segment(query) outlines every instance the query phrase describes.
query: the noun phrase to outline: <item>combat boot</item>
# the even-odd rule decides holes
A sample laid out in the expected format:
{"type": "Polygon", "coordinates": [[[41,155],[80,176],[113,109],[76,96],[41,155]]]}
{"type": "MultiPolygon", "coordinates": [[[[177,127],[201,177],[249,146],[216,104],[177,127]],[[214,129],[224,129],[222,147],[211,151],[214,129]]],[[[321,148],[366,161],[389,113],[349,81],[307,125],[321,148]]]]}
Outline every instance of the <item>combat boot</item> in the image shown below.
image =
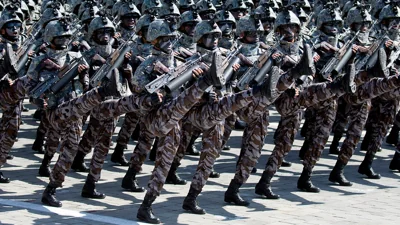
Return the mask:
{"type": "Polygon", "coordinates": [[[223,70],[222,72],[220,71],[222,67],[223,62],[221,53],[219,52],[214,52],[212,58],[212,62],[210,68],[199,80],[198,84],[200,89],[205,90],[211,86],[219,87],[223,87],[225,85],[226,81],[224,76],[223,75],[223,70]]]}
{"type": "Polygon", "coordinates": [[[247,125],[246,122],[245,122],[241,120],[237,119],[235,122],[234,129],[237,130],[243,130],[245,129],[247,125]]]}
{"type": "Polygon", "coordinates": [[[340,160],[337,160],[337,161],[333,169],[330,174],[329,178],[329,182],[330,181],[334,183],[338,182],[340,186],[352,186],[353,184],[345,178],[344,173],[344,167],[347,165],[340,160]]]}
{"type": "Polygon", "coordinates": [[[339,134],[335,133],[329,150],[329,154],[331,154],[338,155],[340,151],[339,144],[340,140],[342,136],[342,134],[339,134]]]}
{"type": "Polygon", "coordinates": [[[159,218],[155,217],[152,211],[152,207],[151,206],[154,201],[155,201],[156,197],[157,196],[151,196],[147,194],[146,194],[144,199],[139,209],[137,214],[137,218],[142,221],[153,224],[160,224],[161,222],[159,218]]]}
{"type": "Polygon", "coordinates": [[[95,180],[93,176],[89,174],[83,187],[81,194],[82,197],[87,198],[99,199],[103,199],[107,196],[105,194],[98,192],[95,188],[95,180]]]}
{"type": "Polygon", "coordinates": [[[301,148],[299,152],[299,157],[301,160],[305,160],[304,159],[306,153],[309,149],[309,144],[310,144],[308,139],[305,139],[301,148]]]}
{"type": "Polygon", "coordinates": [[[0,183],[10,183],[10,179],[4,176],[2,172],[0,172],[0,183]]]}
{"type": "Polygon", "coordinates": [[[253,95],[256,96],[264,96],[269,99],[275,99],[277,95],[278,91],[276,87],[280,76],[279,69],[275,67],[273,67],[271,72],[262,84],[253,86],[253,95]]]}
{"type": "Polygon", "coordinates": [[[154,162],[156,160],[157,150],[158,142],[158,138],[156,138],[151,150],[149,156],[149,160],[154,162]]]}
{"type": "Polygon", "coordinates": [[[389,168],[392,170],[398,170],[400,173],[400,153],[398,152],[396,152],[390,164],[389,168]]]}
{"type": "Polygon", "coordinates": [[[195,146],[195,142],[197,138],[197,136],[193,135],[192,135],[189,145],[186,150],[185,154],[190,155],[199,156],[200,154],[200,153],[195,146]]]}
{"type": "Polygon", "coordinates": [[[206,211],[200,207],[199,207],[197,202],[196,200],[201,191],[196,190],[192,187],[191,186],[188,194],[184,200],[182,207],[185,210],[190,211],[195,214],[206,214],[206,211]]]}
{"type": "Polygon", "coordinates": [[[234,203],[235,205],[242,206],[248,206],[250,202],[243,200],[239,194],[239,188],[241,187],[242,183],[239,182],[234,179],[232,179],[228,188],[226,192],[225,191],[224,201],[228,203],[234,203]]]}
{"type": "Polygon", "coordinates": [[[52,158],[52,156],[50,156],[46,153],[43,158],[42,163],[39,169],[39,176],[46,177],[50,177],[51,171],[50,167],[50,163],[52,158]]]}
{"type": "Polygon", "coordinates": [[[220,173],[216,172],[212,167],[212,170],[209,176],[211,178],[219,178],[220,177],[220,173]]]}
{"type": "Polygon", "coordinates": [[[41,109],[37,109],[33,115],[33,118],[37,120],[41,120],[43,112],[45,112],[41,109]]]}
{"type": "Polygon", "coordinates": [[[85,154],[82,151],[78,151],[71,166],[71,169],[75,170],[77,172],[89,172],[89,168],[86,165],[84,161],[85,154]]]}
{"type": "Polygon", "coordinates": [[[301,190],[302,191],[315,193],[319,193],[320,191],[320,189],[312,184],[311,179],[311,177],[312,171],[310,171],[304,168],[300,177],[297,184],[297,188],[301,190]]]}
{"type": "Polygon", "coordinates": [[[260,180],[257,184],[255,188],[255,193],[259,195],[266,196],[267,199],[279,199],[280,197],[280,196],[275,194],[272,192],[270,182],[272,178],[273,177],[266,172],[268,171],[264,171],[260,180]]]}
{"type": "Polygon", "coordinates": [[[281,165],[281,167],[291,167],[292,165],[292,163],[288,161],[287,162],[284,158],[281,165]]]}
{"type": "MultiPolygon", "coordinates": [[[[106,100],[107,97],[114,96],[119,97],[120,95],[120,94],[117,89],[117,86],[116,79],[111,79],[103,83],[102,86],[97,89],[97,91],[103,101],[106,100]]],[[[116,71],[114,70],[110,71],[113,73],[113,77],[115,77],[114,73],[116,73],[116,71]]]]}
{"type": "Polygon", "coordinates": [[[178,174],[176,172],[177,168],[179,167],[180,163],[173,162],[169,171],[168,175],[166,179],[166,183],[168,184],[181,185],[186,185],[187,181],[180,178],[178,174]]]}
{"type": "Polygon", "coordinates": [[[41,198],[42,203],[43,203],[50,206],[57,207],[62,207],[62,203],[58,200],[57,199],[55,195],[56,191],[56,186],[49,183],[42,195],[42,200],[41,198]]]}
{"type": "Polygon", "coordinates": [[[399,126],[396,125],[398,124],[394,124],[389,135],[387,136],[386,141],[387,144],[396,145],[397,145],[398,141],[399,132],[400,130],[399,126]]]}
{"type": "Polygon", "coordinates": [[[372,167],[372,163],[375,155],[375,153],[371,152],[367,152],[363,161],[359,167],[358,171],[359,173],[367,176],[368,178],[373,179],[379,179],[381,178],[380,174],[375,173],[372,167]]]}
{"type": "Polygon", "coordinates": [[[344,76],[337,77],[331,82],[327,84],[327,88],[331,89],[331,91],[338,94],[343,93],[355,93],[356,89],[356,85],[354,81],[355,75],[356,75],[355,70],[355,66],[354,64],[350,64],[346,69],[347,72],[346,72],[344,76]]]}
{"type": "Polygon", "coordinates": [[[130,166],[124,177],[122,181],[121,187],[125,189],[129,190],[132,192],[144,192],[145,190],[144,188],[139,186],[137,181],[136,178],[136,174],[137,172],[132,168],[130,166]]]}
{"type": "Polygon", "coordinates": [[[127,147],[120,144],[117,144],[111,157],[111,160],[112,162],[120,164],[122,166],[129,166],[129,163],[126,159],[124,155],[124,149],[127,147]]]}
{"type": "Polygon", "coordinates": [[[44,144],[45,138],[45,134],[40,132],[37,132],[35,141],[34,142],[32,146],[32,150],[33,150],[39,153],[40,154],[44,154],[45,152],[44,144]]]}

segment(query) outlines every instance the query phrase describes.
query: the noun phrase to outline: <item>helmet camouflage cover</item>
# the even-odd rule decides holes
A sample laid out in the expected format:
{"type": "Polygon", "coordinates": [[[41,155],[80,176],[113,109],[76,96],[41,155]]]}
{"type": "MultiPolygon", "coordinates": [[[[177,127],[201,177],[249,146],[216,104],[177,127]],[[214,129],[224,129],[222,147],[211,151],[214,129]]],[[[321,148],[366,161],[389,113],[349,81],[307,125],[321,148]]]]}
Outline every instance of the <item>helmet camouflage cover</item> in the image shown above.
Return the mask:
{"type": "Polygon", "coordinates": [[[72,34],[71,30],[70,29],[70,24],[68,20],[63,18],[64,19],[50,21],[46,26],[45,28],[43,40],[47,43],[51,43],[55,37],[66,36],[71,36],[72,34]]]}
{"type": "Polygon", "coordinates": [[[160,37],[169,36],[177,36],[177,32],[172,30],[170,27],[170,24],[166,21],[162,19],[157,19],[150,23],[147,34],[147,39],[150,43],[160,37]]]}
{"type": "Polygon", "coordinates": [[[214,23],[214,21],[207,20],[203,20],[197,24],[195,28],[194,41],[196,44],[203,36],[204,35],[214,33],[218,33],[222,34],[221,30],[220,29],[216,23],[214,23]]]}

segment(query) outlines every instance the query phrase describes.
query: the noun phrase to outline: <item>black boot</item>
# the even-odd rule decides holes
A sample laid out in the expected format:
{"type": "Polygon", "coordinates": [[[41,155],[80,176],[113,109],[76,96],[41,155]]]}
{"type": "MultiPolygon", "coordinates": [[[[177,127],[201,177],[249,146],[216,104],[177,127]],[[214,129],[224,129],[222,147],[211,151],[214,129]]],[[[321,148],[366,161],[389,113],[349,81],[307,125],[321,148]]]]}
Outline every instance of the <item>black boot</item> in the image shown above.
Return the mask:
{"type": "Polygon", "coordinates": [[[201,191],[196,190],[193,188],[191,186],[188,194],[184,200],[182,207],[185,210],[190,211],[194,214],[206,214],[206,211],[200,207],[199,207],[197,202],[196,200],[201,191]]]}
{"type": "Polygon", "coordinates": [[[235,205],[244,206],[248,206],[249,204],[249,202],[242,199],[240,195],[239,194],[239,188],[241,187],[242,183],[240,183],[234,179],[232,179],[229,186],[227,191],[225,192],[224,201],[228,203],[234,203],[235,205]]]}
{"type": "Polygon", "coordinates": [[[56,191],[56,186],[49,184],[48,185],[42,195],[42,200],[41,198],[42,203],[43,203],[50,206],[57,207],[61,207],[62,205],[62,203],[58,200],[57,199],[55,195],[56,191]]]}
{"type": "Polygon", "coordinates": [[[255,188],[255,193],[259,195],[266,196],[267,199],[279,199],[280,197],[280,196],[275,194],[272,192],[270,182],[272,178],[271,174],[270,176],[266,171],[264,171],[260,180],[257,184],[255,188]]]}
{"type": "Polygon", "coordinates": [[[10,183],[10,179],[6,177],[5,178],[2,172],[0,172],[0,183],[10,183]]]}
{"type": "Polygon", "coordinates": [[[129,190],[132,192],[144,192],[145,190],[144,188],[139,186],[136,179],[136,174],[137,172],[132,168],[130,166],[122,181],[121,187],[125,189],[129,190]]]}
{"type": "Polygon", "coordinates": [[[154,161],[156,160],[157,150],[158,142],[158,138],[156,138],[152,148],[149,155],[149,159],[150,161],[154,161]]]}
{"type": "Polygon", "coordinates": [[[394,124],[389,135],[387,136],[386,141],[387,144],[396,145],[397,145],[398,139],[400,128],[395,124],[394,124]]]}
{"type": "Polygon", "coordinates": [[[82,151],[78,151],[71,166],[71,169],[75,170],[77,172],[89,172],[89,168],[86,165],[84,161],[85,154],[82,151]]]}
{"type": "Polygon", "coordinates": [[[8,154],[6,158],[7,160],[11,160],[14,159],[14,156],[10,154],[8,154]]]}
{"type": "Polygon", "coordinates": [[[237,119],[235,122],[234,129],[237,130],[243,130],[245,129],[247,125],[246,122],[245,122],[241,120],[237,119]]]}
{"type": "Polygon", "coordinates": [[[46,177],[50,177],[51,171],[50,167],[50,163],[52,158],[52,156],[50,156],[47,154],[45,154],[43,159],[42,162],[42,163],[39,169],[39,176],[46,177]]]}
{"type": "Polygon", "coordinates": [[[99,199],[103,199],[107,196],[105,194],[98,192],[97,191],[95,188],[95,181],[92,175],[89,174],[83,187],[81,194],[82,197],[87,198],[99,199]]]}
{"type": "Polygon", "coordinates": [[[159,218],[155,217],[152,211],[152,207],[151,206],[154,201],[155,201],[156,197],[157,196],[151,196],[146,194],[144,199],[139,209],[137,214],[137,218],[142,221],[153,224],[160,224],[161,222],[159,218]]]}
{"type": "Polygon", "coordinates": [[[330,174],[329,179],[329,181],[336,183],[336,182],[339,183],[340,186],[352,186],[353,184],[345,178],[344,173],[344,167],[347,165],[340,160],[337,160],[337,161],[333,169],[330,174]]]}
{"type": "Polygon", "coordinates": [[[372,167],[372,163],[375,155],[375,153],[371,152],[367,152],[363,161],[359,167],[358,172],[361,174],[368,176],[368,178],[373,179],[379,179],[381,178],[380,174],[376,174],[373,169],[372,167]]]}
{"type": "Polygon", "coordinates": [[[222,148],[222,150],[228,151],[232,148],[230,146],[225,144],[222,148]]]}
{"type": "Polygon", "coordinates": [[[176,171],[180,164],[175,162],[173,162],[169,171],[168,175],[166,179],[166,183],[168,184],[181,185],[186,185],[187,181],[180,178],[176,171]]]}
{"type": "Polygon", "coordinates": [[[119,144],[117,144],[111,157],[111,160],[112,162],[120,164],[122,166],[129,166],[129,163],[126,159],[124,155],[124,149],[127,147],[119,144]]]}
{"type": "Polygon", "coordinates": [[[43,112],[45,111],[41,109],[37,109],[33,115],[33,118],[37,120],[41,120],[43,112]]]}
{"type": "Polygon", "coordinates": [[[400,173],[400,153],[396,152],[390,164],[389,168],[392,170],[398,170],[400,173]]]}
{"type": "Polygon", "coordinates": [[[41,133],[42,132],[37,132],[35,141],[34,142],[32,146],[32,150],[33,150],[39,153],[40,154],[44,154],[45,152],[44,144],[45,138],[45,134],[41,133]]]}
{"type": "Polygon", "coordinates": [[[304,168],[300,177],[297,184],[297,188],[303,191],[308,192],[319,193],[320,191],[320,189],[319,188],[314,186],[311,181],[311,177],[312,171],[310,171],[304,168]]]}
{"type": "Polygon", "coordinates": [[[305,155],[309,148],[309,144],[310,144],[308,140],[309,139],[305,139],[301,148],[299,152],[299,156],[301,160],[304,160],[305,155]]]}
{"type": "Polygon", "coordinates": [[[281,167],[291,167],[292,165],[292,163],[288,161],[287,162],[284,158],[281,165],[281,167]]]}
{"type": "Polygon", "coordinates": [[[255,167],[253,167],[251,173],[252,174],[256,174],[257,172],[257,168],[255,167]]]}
{"type": "Polygon", "coordinates": [[[335,133],[329,150],[329,154],[331,154],[338,155],[340,151],[339,144],[339,142],[342,136],[342,134],[337,134],[335,133]]]}
{"type": "Polygon", "coordinates": [[[190,155],[199,156],[200,154],[200,152],[196,149],[195,144],[194,145],[196,138],[197,140],[197,136],[196,135],[192,135],[189,145],[186,150],[185,154],[190,155]]]}

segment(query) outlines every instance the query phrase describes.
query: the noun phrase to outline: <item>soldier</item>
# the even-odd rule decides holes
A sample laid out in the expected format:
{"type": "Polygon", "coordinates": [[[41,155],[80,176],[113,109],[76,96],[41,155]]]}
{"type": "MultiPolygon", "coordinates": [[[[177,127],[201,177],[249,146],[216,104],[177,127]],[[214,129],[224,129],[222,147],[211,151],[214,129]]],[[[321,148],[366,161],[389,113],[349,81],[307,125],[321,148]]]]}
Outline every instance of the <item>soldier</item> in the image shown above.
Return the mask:
{"type": "Polygon", "coordinates": [[[189,11],[193,9],[194,6],[195,8],[195,4],[193,0],[179,0],[177,3],[177,5],[181,14],[182,14],[187,11],[189,11]]]}
{"type": "Polygon", "coordinates": [[[398,111],[396,115],[395,120],[391,129],[391,131],[387,137],[386,138],[386,143],[392,145],[396,146],[398,142],[399,137],[400,125],[400,111],[398,111]]]}
{"type": "Polygon", "coordinates": [[[216,9],[211,0],[200,0],[200,1],[196,3],[196,9],[198,12],[202,20],[208,20],[213,18],[215,13],[216,13],[216,9]]]}
{"type": "Polygon", "coordinates": [[[226,9],[230,11],[236,20],[237,21],[239,21],[239,19],[247,15],[249,11],[249,9],[244,0],[227,0],[225,4],[226,5],[226,9]]]}
{"type": "Polygon", "coordinates": [[[135,27],[138,19],[140,18],[141,14],[140,12],[133,3],[126,3],[121,5],[120,6],[118,12],[118,16],[120,23],[117,29],[117,35],[116,33],[117,40],[121,37],[124,41],[129,41],[129,38],[132,38],[132,34],[136,33],[135,32],[135,27]]]}

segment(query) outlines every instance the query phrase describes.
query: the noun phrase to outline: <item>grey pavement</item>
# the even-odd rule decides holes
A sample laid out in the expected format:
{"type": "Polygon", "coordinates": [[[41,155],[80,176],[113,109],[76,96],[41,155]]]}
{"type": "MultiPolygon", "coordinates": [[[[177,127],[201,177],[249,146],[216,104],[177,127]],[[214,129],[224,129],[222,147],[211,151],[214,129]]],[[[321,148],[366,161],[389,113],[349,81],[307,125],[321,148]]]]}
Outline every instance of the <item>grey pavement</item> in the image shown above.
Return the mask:
{"type": "MultiPolygon", "coordinates": [[[[370,180],[357,173],[358,166],[364,158],[364,152],[360,152],[358,147],[345,171],[346,177],[355,184],[351,187],[342,187],[328,182],[328,176],[336,161],[336,156],[327,154],[332,137],[330,137],[324,152],[316,166],[312,182],[322,190],[319,194],[299,192],[296,187],[297,181],[303,166],[297,155],[303,140],[297,136],[292,150],[286,159],[294,164],[289,168],[281,168],[272,181],[273,191],[282,196],[280,200],[269,200],[261,198],[254,193],[254,187],[258,181],[273,147],[272,135],[278,125],[279,115],[275,110],[271,110],[271,119],[268,137],[258,164],[258,172],[250,177],[248,181],[240,190],[241,196],[251,202],[250,207],[243,207],[226,204],[223,200],[223,195],[234,175],[236,160],[240,150],[242,131],[234,131],[228,144],[233,148],[229,151],[223,151],[215,166],[215,170],[221,173],[221,177],[217,179],[210,178],[198,200],[199,204],[207,211],[207,215],[195,215],[184,212],[182,202],[188,191],[190,185],[181,186],[165,185],[162,193],[153,206],[154,213],[166,224],[299,224],[399,224],[398,216],[400,197],[400,173],[391,171],[387,168],[394,153],[394,147],[383,144],[383,151],[378,153],[373,168],[383,176],[381,180],[370,180]]],[[[19,141],[15,143],[11,152],[15,157],[0,170],[13,180],[8,184],[0,184],[0,224],[141,224],[136,219],[136,214],[145,193],[132,193],[123,191],[120,185],[127,168],[118,166],[110,161],[110,153],[107,159],[97,189],[108,196],[102,200],[83,199],[80,194],[86,177],[85,173],[68,172],[63,188],[57,189],[57,196],[63,203],[62,209],[43,206],[40,201],[42,193],[49,179],[37,176],[39,166],[43,156],[32,151],[31,148],[39,122],[32,119],[33,107],[27,104],[32,110],[23,113],[24,122],[19,133],[19,141]]],[[[190,181],[197,165],[198,157],[186,155],[178,172],[181,177],[190,181]]],[[[153,162],[146,160],[143,170],[138,176],[139,183],[145,187],[153,167],[153,162]]],[[[129,158],[136,143],[132,141],[124,155],[129,158]]],[[[114,135],[114,141],[121,125],[122,117],[114,135]]],[[[91,153],[85,159],[88,165],[91,158],[91,153]]],[[[199,138],[196,145],[200,147],[199,138]]],[[[109,152],[112,153],[115,143],[109,152]]],[[[56,156],[51,164],[54,165],[56,156]]]]}

